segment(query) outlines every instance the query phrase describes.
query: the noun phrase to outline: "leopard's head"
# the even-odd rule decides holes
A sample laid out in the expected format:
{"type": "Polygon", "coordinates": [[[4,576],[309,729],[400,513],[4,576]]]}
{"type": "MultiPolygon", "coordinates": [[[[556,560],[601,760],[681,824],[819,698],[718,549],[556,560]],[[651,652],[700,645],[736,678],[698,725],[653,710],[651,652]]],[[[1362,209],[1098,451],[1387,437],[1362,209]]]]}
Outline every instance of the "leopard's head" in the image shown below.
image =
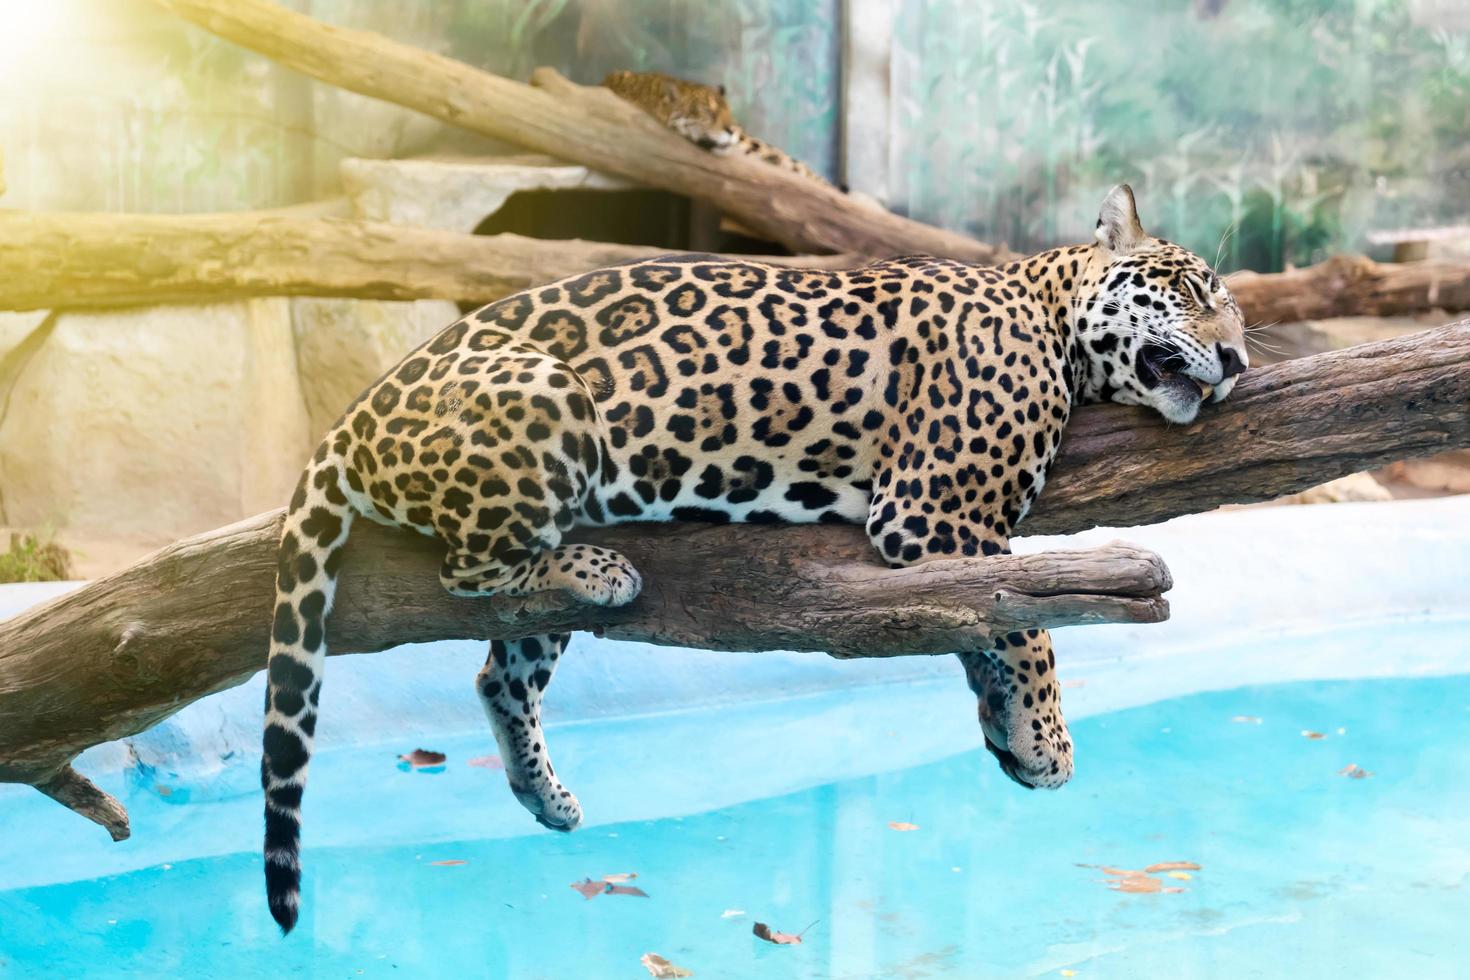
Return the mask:
{"type": "Polygon", "coordinates": [[[738,141],[740,132],[725,97],[724,85],[714,86],[680,81],[669,94],[672,101],[671,124],[675,130],[704,149],[716,151],[728,149],[738,141]]]}
{"type": "Polygon", "coordinates": [[[1140,224],[1132,188],[1122,184],[1111,191],[1103,203],[1097,224],[1095,251],[1080,278],[1072,312],[1073,324],[1083,360],[1081,401],[1107,401],[1152,407],[1172,423],[1192,423],[1205,399],[1217,402],[1226,397],[1248,364],[1244,321],[1239,306],[1222,281],[1203,259],[1178,245],[1147,235],[1140,224]]]}

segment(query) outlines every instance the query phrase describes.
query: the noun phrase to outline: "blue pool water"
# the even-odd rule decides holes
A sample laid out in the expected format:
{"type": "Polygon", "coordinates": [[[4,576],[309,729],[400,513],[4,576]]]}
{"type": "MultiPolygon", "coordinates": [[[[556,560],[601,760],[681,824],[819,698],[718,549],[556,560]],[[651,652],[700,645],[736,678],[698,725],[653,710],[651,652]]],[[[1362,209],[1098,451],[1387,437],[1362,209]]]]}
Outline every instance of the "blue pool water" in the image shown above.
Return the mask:
{"type": "MultiPolygon", "coordinates": [[[[1297,683],[1200,694],[1081,720],[1072,727],[1078,750],[1078,777],[1060,793],[1026,792],[1006,781],[983,751],[682,817],[596,825],[566,836],[545,832],[502,806],[502,774],[464,764],[486,750],[487,739],[445,741],[450,763],[442,774],[402,773],[384,748],[325,754],[314,767],[306,818],[307,908],[297,932],[282,941],[265,912],[259,858],[253,851],[178,861],[106,877],[0,891],[0,976],[389,977],[637,978],[643,953],[658,953],[702,978],[797,977],[1098,977],[1453,977],[1470,971],[1470,676],[1427,679],[1297,683]],[[1198,863],[1188,878],[1153,875],[1178,893],[1133,894],[1110,890],[1098,865],[1135,869],[1166,860],[1198,863]],[[648,898],[603,894],[589,901],[568,887],[574,880],[634,871],[648,898]],[[447,815],[460,838],[411,844],[416,820],[443,824],[447,815]],[[755,920],[805,936],[801,945],[771,946],[750,934],[755,920]],[[310,846],[342,822],[359,829],[357,844],[310,846]],[[482,798],[495,815],[497,836],[487,836],[482,798]],[[1360,780],[1339,773],[1351,764],[1374,773],[1360,780]]],[[[624,765],[626,794],[659,793],[659,780],[722,764],[661,735],[655,718],[643,723],[644,754],[597,764],[624,765]]],[[[255,801],[243,791],[237,799],[135,809],[135,835],[165,834],[194,820],[217,819],[245,840],[256,835],[255,801]]],[[[810,731],[796,721],[790,745],[824,737],[820,712],[807,705],[810,731]]],[[[0,810],[6,848],[26,848],[25,829],[0,810]]],[[[863,736],[843,732],[855,754],[870,751],[863,736]]],[[[598,742],[598,726],[582,726],[577,744],[598,742]]]]}

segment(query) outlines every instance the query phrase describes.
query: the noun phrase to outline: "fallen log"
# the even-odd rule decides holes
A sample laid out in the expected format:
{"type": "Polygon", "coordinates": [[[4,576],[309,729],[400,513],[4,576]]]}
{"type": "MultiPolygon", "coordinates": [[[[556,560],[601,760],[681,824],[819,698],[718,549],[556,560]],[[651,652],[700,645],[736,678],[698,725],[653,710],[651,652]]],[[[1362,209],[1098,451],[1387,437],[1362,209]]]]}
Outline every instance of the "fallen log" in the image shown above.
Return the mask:
{"type": "MultiPolygon", "coordinates": [[[[941,561],[903,571],[879,568],[860,527],[637,525],[579,533],[578,538],[622,549],[645,574],[645,594],[623,610],[588,609],[556,595],[470,600],[449,598],[437,584],[438,545],[426,539],[360,521],[351,540],[329,631],[332,653],[378,650],[405,642],[591,628],[616,638],[730,650],[801,649],[864,657],[935,653],[977,647],[1015,627],[1164,619],[1169,575],[1156,555],[1120,544],[1092,551],[941,561]]],[[[1206,408],[1193,426],[1170,426],[1145,411],[1100,405],[1078,410],[1026,533],[1065,533],[1103,524],[1147,523],[1216,506],[1271,498],[1396,459],[1470,446],[1470,321],[1408,337],[1324,354],[1249,372],[1227,402],[1206,408]]],[[[141,731],[197,698],[242,682],[264,665],[279,511],[174,544],[132,567],[0,624],[0,780],[30,783],[119,836],[127,835],[125,812],[69,765],[84,748],[141,731]]]]}
{"type": "MultiPolygon", "coordinates": [[[[577,240],[545,240],[509,234],[478,236],[409,226],[336,218],[302,218],[270,213],[171,215],[0,212],[0,310],[112,307],[159,302],[194,302],[253,296],[310,295],[382,300],[436,298],[485,303],[538,284],[617,263],[666,254],[668,249],[577,240]]],[[[760,257],[761,261],[797,267],[840,268],[861,264],[863,255],[760,257]]]]}
{"type": "Polygon", "coordinates": [[[796,252],[853,252],[872,255],[921,252],[986,263],[1008,255],[1006,250],[896,215],[779,168],[747,158],[718,156],[700,149],[655,121],[650,115],[603,88],[575,85],[548,69],[539,69],[529,86],[370,32],[331,26],[266,0],[154,0],[158,5],[222,37],[326,83],[410,108],[482,135],[710,202],[748,227],[796,252]]]}
{"type": "MultiPolygon", "coordinates": [[[[269,295],[332,296],[375,300],[444,299],[483,304],[532,286],[611,264],[667,253],[658,247],[571,240],[545,240],[509,234],[482,236],[351,219],[300,217],[269,212],[199,215],[160,215],[0,212],[0,309],[103,308],[147,303],[190,302],[269,295]]],[[[1470,263],[1422,262],[1405,265],[1379,264],[1359,256],[1340,256],[1306,269],[1274,274],[1237,273],[1227,278],[1250,323],[1350,315],[1385,315],[1429,309],[1470,310],[1470,263]]],[[[760,261],[805,268],[847,268],[880,256],[854,253],[822,256],[759,256],[760,261]]]]}
{"type": "Polygon", "coordinates": [[[1338,255],[1313,266],[1271,274],[1238,271],[1225,279],[1251,324],[1268,324],[1346,316],[1387,316],[1407,314],[1436,308],[1454,312],[1470,309],[1470,263],[1434,260],[1425,260],[1403,263],[1378,263],[1359,255],[1338,255]]]}

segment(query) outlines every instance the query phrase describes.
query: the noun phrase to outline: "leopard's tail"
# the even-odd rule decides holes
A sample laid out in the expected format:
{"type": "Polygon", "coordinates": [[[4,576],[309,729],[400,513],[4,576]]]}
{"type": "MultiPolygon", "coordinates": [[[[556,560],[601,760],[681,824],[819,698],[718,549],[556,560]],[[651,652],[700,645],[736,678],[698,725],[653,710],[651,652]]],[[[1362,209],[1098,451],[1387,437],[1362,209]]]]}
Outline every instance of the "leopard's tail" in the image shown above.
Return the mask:
{"type": "Polygon", "coordinates": [[[265,799],[264,863],[270,912],[285,934],[292,929],[298,919],[300,883],[300,810],[316,726],[318,699],[326,651],[324,625],[331,608],[342,553],[355,513],[346,494],[344,462],[324,445],[302,476],[286,516],[278,552],[276,595],[270,645],[261,773],[265,799]]]}

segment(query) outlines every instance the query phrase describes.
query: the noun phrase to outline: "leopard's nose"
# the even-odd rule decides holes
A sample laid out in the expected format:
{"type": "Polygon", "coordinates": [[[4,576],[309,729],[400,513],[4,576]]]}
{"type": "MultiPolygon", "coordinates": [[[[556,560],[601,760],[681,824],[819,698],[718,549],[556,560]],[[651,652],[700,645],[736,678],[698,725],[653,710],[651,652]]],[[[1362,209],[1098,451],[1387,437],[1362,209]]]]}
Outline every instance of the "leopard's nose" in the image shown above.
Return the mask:
{"type": "Polygon", "coordinates": [[[1243,358],[1234,348],[1226,347],[1222,344],[1217,342],[1216,346],[1218,355],[1222,366],[1222,380],[1241,374],[1247,366],[1243,358]]]}

